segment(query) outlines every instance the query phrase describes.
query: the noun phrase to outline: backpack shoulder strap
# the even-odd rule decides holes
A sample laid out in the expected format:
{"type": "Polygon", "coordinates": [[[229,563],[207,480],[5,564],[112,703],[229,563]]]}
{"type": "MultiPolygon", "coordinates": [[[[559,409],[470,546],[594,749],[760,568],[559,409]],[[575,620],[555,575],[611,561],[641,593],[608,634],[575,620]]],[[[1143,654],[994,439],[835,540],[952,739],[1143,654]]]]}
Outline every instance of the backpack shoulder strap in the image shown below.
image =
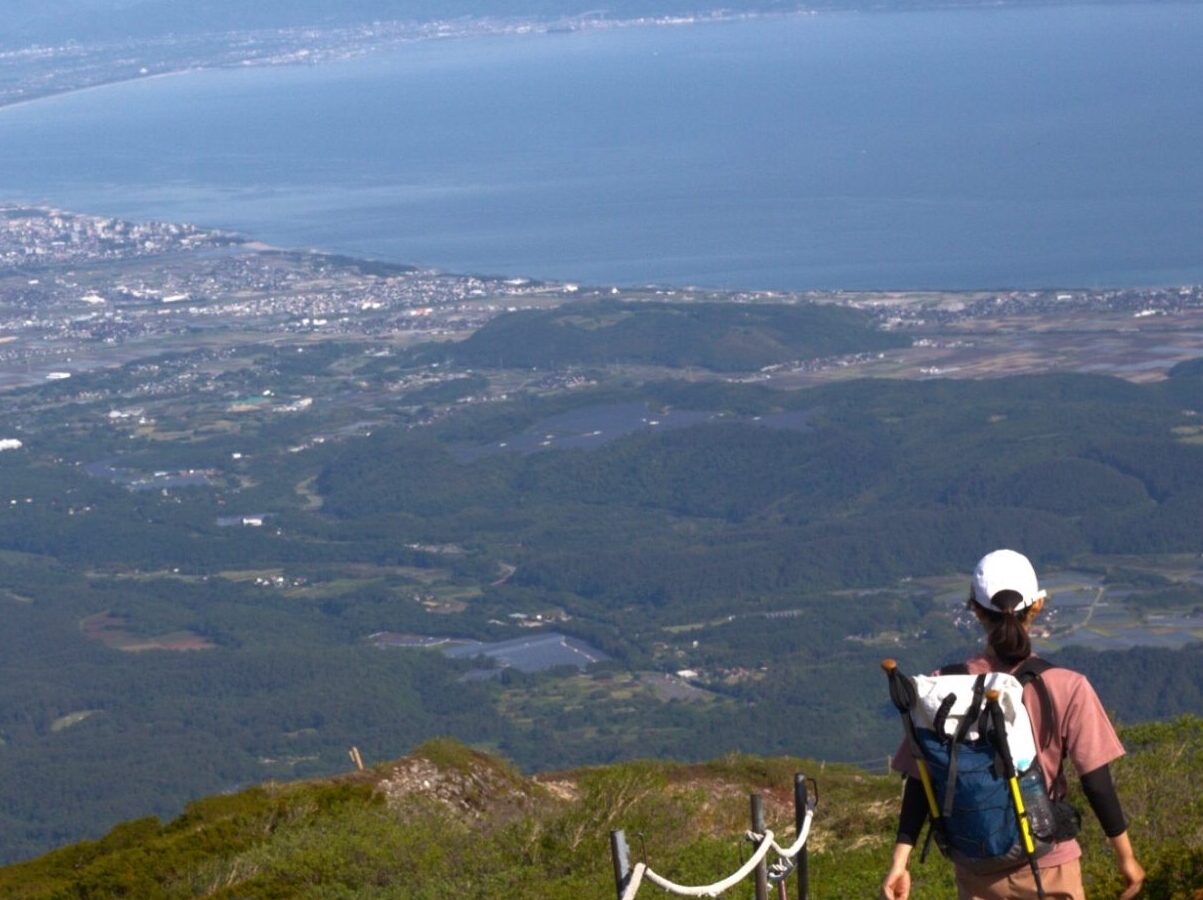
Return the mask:
{"type": "Polygon", "coordinates": [[[1051,696],[1042,676],[1046,671],[1059,667],[1049,661],[1030,655],[1012,674],[1024,685],[1032,684],[1035,688],[1040,707],[1041,729],[1041,737],[1040,750],[1046,749],[1051,741],[1051,736],[1057,726],[1051,696]]]}
{"type": "Polygon", "coordinates": [[[1059,667],[1054,663],[1036,656],[1028,656],[1014,672],[1014,676],[1025,684],[1037,678],[1050,669],[1059,667]]]}

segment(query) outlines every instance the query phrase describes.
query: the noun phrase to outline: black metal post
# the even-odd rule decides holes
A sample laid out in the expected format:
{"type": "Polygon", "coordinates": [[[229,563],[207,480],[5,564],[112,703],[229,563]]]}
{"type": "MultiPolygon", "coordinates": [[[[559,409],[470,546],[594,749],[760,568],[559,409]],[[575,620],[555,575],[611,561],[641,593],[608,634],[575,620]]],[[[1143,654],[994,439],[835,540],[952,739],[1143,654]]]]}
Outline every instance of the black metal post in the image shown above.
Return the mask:
{"type": "MultiPolygon", "coordinates": [[[[758,794],[750,795],[752,830],[755,834],[764,836],[765,831],[765,821],[762,796],[758,794]]],[[[758,864],[755,871],[755,900],[768,900],[768,877],[767,854],[758,864]]]]}
{"type": "Polygon", "coordinates": [[[630,880],[631,870],[629,850],[624,831],[620,829],[610,831],[610,841],[616,888],[616,897],[621,900],[630,880]]]}
{"type": "MultiPolygon", "coordinates": [[[[796,773],[794,777],[795,835],[799,835],[804,825],[805,817],[809,801],[808,790],[805,774],[796,773]]],[[[798,889],[798,900],[808,900],[809,894],[808,845],[803,845],[795,858],[798,889]]]]}

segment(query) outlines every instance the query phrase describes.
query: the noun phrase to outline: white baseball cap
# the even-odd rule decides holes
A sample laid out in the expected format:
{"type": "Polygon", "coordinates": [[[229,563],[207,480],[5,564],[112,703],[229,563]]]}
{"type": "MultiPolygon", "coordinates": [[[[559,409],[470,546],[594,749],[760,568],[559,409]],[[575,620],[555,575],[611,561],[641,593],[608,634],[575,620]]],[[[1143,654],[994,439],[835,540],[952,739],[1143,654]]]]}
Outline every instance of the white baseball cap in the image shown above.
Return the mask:
{"type": "Polygon", "coordinates": [[[974,571],[971,590],[973,599],[981,606],[988,607],[992,605],[992,598],[1002,591],[1012,591],[1018,593],[1023,599],[1013,607],[1013,612],[1021,612],[1045,597],[1045,591],[1039,589],[1035,571],[1027,557],[1013,550],[1001,549],[992,552],[981,558],[974,571]]]}

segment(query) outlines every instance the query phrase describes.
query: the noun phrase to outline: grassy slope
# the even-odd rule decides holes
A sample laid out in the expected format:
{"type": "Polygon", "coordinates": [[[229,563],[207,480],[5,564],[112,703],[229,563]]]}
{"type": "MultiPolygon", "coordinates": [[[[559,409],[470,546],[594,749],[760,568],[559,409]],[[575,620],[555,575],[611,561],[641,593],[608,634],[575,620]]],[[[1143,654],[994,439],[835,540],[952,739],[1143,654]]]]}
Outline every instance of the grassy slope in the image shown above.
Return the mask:
{"type": "MultiPolygon", "coordinates": [[[[748,852],[738,837],[746,827],[748,791],[764,792],[770,826],[784,836],[792,835],[791,774],[799,769],[818,775],[822,799],[812,838],[812,897],[871,897],[887,859],[898,787],[896,780],[841,766],[820,767],[807,761],[733,756],[696,766],[651,762],[631,763],[526,779],[500,761],[451,742],[436,740],[404,759],[327,781],[264,785],[241,793],[199,800],[171,824],[148,818],[121,825],[100,841],[82,843],[0,871],[0,896],[15,898],[104,897],[176,898],[200,896],[222,898],[463,897],[576,898],[609,896],[613,886],[606,839],[610,828],[625,827],[637,856],[645,851],[654,868],[683,882],[709,882],[734,869],[748,852]]],[[[1195,898],[1203,884],[1203,718],[1128,728],[1123,734],[1131,754],[1115,767],[1138,851],[1150,874],[1148,898],[1195,898]]],[[[1093,896],[1112,893],[1110,861],[1096,824],[1087,821],[1085,870],[1093,896]]],[[[949,867],[937,859],[916,867],[916,897],[951,897],[949,867]]]]}

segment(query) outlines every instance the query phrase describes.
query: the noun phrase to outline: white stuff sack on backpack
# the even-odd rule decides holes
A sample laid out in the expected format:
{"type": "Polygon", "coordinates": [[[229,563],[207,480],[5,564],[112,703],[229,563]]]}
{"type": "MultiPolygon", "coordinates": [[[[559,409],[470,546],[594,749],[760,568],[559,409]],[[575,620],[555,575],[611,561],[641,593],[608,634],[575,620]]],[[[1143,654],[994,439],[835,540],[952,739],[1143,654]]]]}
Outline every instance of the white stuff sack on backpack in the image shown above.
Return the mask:
{"type": "MultiPolygon", "coordinates": [[[[914,676],[914,680],[918,701],[910,713],[917,728],[935,731],[935,723],[939,709],[949,695],[955,695],[955,700],[949,709],[943,725],[943,735],[951,739],[958,731],[972,704],[975,684],[979,675],[914,676]]],[[[989,673],[985,676],[984,691],[998,690],[999,702],[1005,720],[1007,741],[1016,770],[1022,772],[1028,769],[1036,759],[1037,752],[1031,721],[1023,702],[1023,686],[1017,678],[1005,673],[989,673]]],[[[981,737],[976,720],[970,726],[965,738],[972,741],[981,737]]]]}

